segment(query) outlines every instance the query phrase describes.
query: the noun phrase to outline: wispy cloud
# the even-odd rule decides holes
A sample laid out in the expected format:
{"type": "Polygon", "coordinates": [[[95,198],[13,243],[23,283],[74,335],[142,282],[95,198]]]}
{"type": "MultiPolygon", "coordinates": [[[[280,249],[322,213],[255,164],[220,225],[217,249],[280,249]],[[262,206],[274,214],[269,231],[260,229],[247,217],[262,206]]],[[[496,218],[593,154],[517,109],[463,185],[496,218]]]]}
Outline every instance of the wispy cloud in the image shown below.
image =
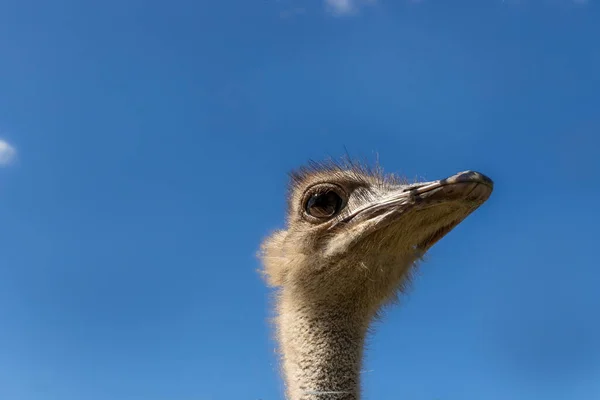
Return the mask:
{"type": "Polygon", "coordinates": [[[16,156],[16,149],[7,142],[1,139],[0,140],[0,167],[5,166],[11,164],[15,160],[16,156]]]}
{"type": "Polygon", "coordinates": [[[376,0],[325,0],[326,8],[327,6],[328,11],[335,15],[341,16],[355,14],[359,9],[362,6],[376,3],[376,0]]]}

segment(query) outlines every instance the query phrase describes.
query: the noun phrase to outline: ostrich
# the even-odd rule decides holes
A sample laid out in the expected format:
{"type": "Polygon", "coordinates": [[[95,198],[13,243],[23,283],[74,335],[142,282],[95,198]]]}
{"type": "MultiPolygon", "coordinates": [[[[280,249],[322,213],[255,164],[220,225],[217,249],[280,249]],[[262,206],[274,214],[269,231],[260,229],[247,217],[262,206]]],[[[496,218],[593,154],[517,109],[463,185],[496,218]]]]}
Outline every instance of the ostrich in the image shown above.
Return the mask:
{"type": "Polygon", "coordinates": [[[376,319],[383,307],[393,301],[406,285],[416,264],[430,247],[443,237],[489,198],[494,183],[483,174],[472,171],[462,172],[442,180],[409,184],[393,175],[384,175],[380,168],[372,169],[351,163],[341,164],[333,163],[312,163],[291,173],[286,229],[273,232],[262,244],[259,254],[263,267],[262,271],[269,285],[277,288],[275,325],[287,395],[289,400],[358,400],[360,396],[360,375],[364,342],[371,323],[376,319]]]}

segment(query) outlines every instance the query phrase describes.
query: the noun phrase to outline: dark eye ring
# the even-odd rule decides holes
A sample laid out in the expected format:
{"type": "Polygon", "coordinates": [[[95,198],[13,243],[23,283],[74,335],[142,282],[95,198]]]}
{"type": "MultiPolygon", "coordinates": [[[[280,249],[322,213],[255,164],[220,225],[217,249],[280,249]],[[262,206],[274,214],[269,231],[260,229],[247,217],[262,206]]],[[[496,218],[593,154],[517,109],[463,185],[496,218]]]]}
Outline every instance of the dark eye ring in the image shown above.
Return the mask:
{"type": "Polygon", "coordinates": [[[306,214],[314,218],[323,219],[331,218],[340,212],[344,205],[344,200],[341,194],[336,190],[330,187],[315,192],[307,198],[304,206],[306,214]]]}

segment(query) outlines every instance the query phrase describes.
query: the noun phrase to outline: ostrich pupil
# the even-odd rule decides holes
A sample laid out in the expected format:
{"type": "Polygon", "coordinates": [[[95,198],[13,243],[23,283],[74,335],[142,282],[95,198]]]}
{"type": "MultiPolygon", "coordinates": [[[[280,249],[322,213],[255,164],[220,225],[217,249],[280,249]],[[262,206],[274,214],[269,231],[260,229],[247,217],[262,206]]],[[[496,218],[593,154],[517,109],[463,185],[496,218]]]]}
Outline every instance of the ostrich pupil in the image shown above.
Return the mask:
{"type": "Polygon", "coordinates": [[[333,216],[341,207],[342,200],[338,194],[333,191],[329,191],[327,192],[313,195],[307,203],[306,210],[308,214],[314,217],[320,218],[329,217],[333,216]]]}

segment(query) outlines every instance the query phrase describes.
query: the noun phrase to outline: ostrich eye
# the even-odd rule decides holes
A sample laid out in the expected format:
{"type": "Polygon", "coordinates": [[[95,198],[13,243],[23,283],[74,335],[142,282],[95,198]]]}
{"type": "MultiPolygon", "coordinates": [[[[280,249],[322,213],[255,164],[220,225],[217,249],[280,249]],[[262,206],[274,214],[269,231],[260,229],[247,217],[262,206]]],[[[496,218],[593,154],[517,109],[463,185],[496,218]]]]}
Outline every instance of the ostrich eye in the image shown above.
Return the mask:
{"type": "Polygon", "coordinates": [[[332,190],[314,194],[307,201],[305,209],[307,214],[316,218],[328,218],[333,216],[341,210],[343,201],[339,194],[332,190]]]}

